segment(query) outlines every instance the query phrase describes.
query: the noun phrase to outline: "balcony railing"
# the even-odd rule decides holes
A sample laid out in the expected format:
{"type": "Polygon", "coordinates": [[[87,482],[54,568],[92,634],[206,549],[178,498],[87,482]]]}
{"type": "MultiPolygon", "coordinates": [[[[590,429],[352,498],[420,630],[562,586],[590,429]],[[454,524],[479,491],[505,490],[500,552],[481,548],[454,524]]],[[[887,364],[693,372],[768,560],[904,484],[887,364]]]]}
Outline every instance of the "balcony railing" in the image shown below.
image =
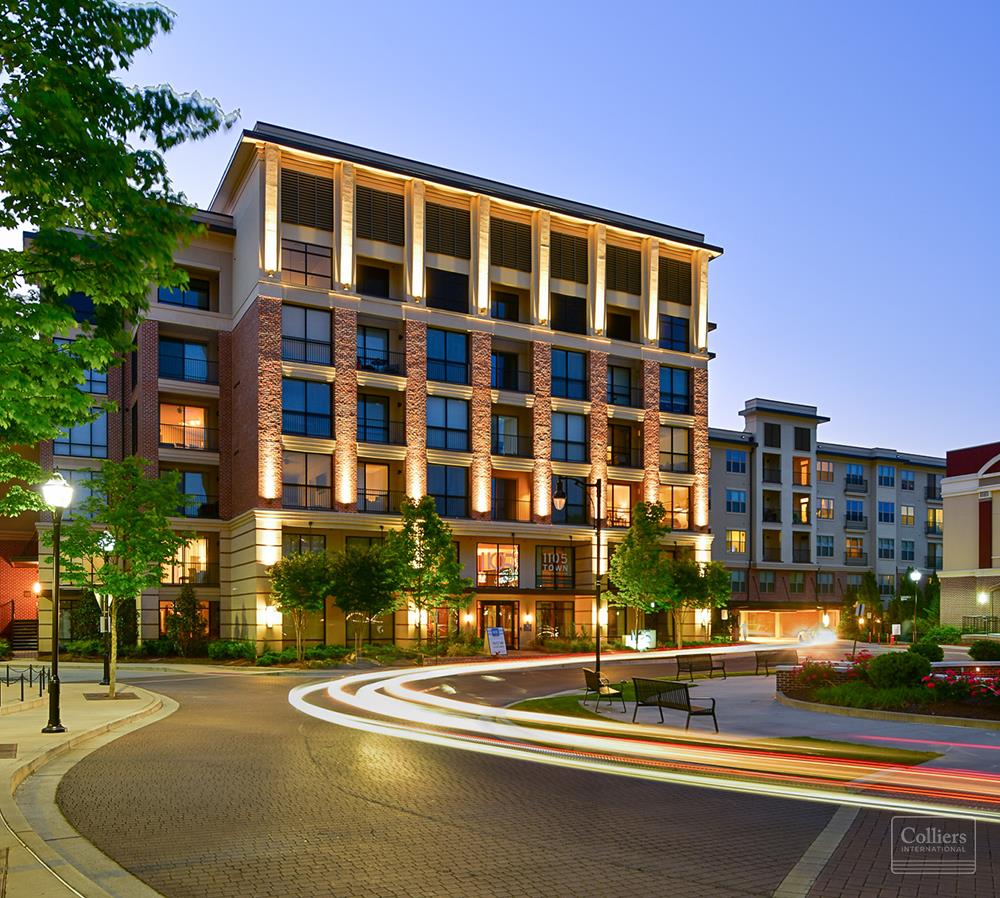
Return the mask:
{"type": "Polygon", "coordinates": [[[844,485],[844,491],[849,493],[866,494],[868,491],[868,482],[865,478],[851,477],[846,477],[844,485]]]}
{"type": "Polygon", "coordinates": [[[764,546],[762,549],[762,560],[765,562],[775,562],[780,563],[782,559],[781,547],[774,547],[764,546]]]}
{"type": "Polygon", "coordinates": [[[782,484],[780,468],[764,468],[762,474],[762,481],[765,483],[782,484]]]}
{"type": "Polygon", "coordinates": [[[1000,617],[991,615],[962,616],[962,629],[964,633],[987,634],[994,634],[1000,632],[1000,617]]]}
{"type": "Polygon", "coordinates": [[[691,456],[675,453],[666,452],[660,451],[659,471],[678,473],[691,473],[691,456]]]}
{"type": "Polygon", "coordinates": [[[459,384],[470,384],[470,365],[466,362],[460,362],[441,359],[427,359],[427,380],[459,384]]]}
{"type": "Polygon", "coordinates": [[[192,501],[179,507],[177,515],[190,518],[202,518],[215,519],[219,517],[219,507],[218,496],[204,495],[199,496],[191,496],[192,501]]]}
{"type": "Polygon", "coordinates": [[[845,552],[844,561],[845,565],[858,566],[867,566],[868,562],[868,557],[867,553],[845,552]]]}
{"type": "Polygon", "coordinates": [[[282,483],[282,504],[284,508],[315,509],[328,510],[332,508],[332,491],[330,486],[289,483],[282,483]]]}
{"type": "Polygon", "coordinates": [[[553,376],[551,386],[551,395],[554,397],[578,400],[586,400],[590,398],[588,388],[587,381],[574,378],[553,376]]]}
{"type": "Polygon", "coordinates": [[[936,571],[942,569],[943,561],[943,556],[939,555],[927,555],[925,558],[925,567],[930,570],[936,571]]]}
{"type": "Polygon", "coordinates": [[[529,458],[533,457],[533,445],[531,436],[526,434],[516,434],[500,433],[493,431],[491,435],[491,454],[500,456],[529,458]]]}
{"type": "Polygon", "coordinates": [[[491,519],[495,521],[524,522],[531,522],[531,499],[503,499],[495,503],[491,509],[491,519]]]}
{"type": "Polygon", "coordinates": [[[843,528],[851,530],[868,530],[868,521],[867,516],[859,515],[846,515],[843,528]]]}
{"type": "Polygon", "coordinates": [[[803,474],[799,472],[793,471],[792,476],[792,481],[793,485],[802,486],[810,486],[810,477],[808,473],[803,474]]]}
{"type": "Polygon", "coordinates": [[[319,341],[288,337],[282,337],[282,359],[286,361],[326,365],[332,364],[331,343],[324,341],[319,341]]]}
{"type": "Polygon", "coordinates": [[[371,421],[359,419],[357,423],[357,442],[363,442],[396,445],[406,445],[405,423],[398,421],[371,421]]]}
{"type": "Polygon", "coordinates": [[[363,349],[357,351],[356,362],[358,370],[397,376],[403,376],[406,370],[404,353],[385,350],[363,349]]]}
{"type": "Polygon", "coordinates": [[[287,434],[329,439],[333,434],[331,415],[309,413],[296,411],[282,410],[282,432],[287,434]]]}
{"type": "Polygon", "coordinates": [[[939,523],[927,521],[925,524],[925,533],[929,536],[943,536],[943,525],[939,523]]]}
{"type": "Polygon", "coordinates": [[[199,562],[179,562],[165,564],[161,570],[161,584],[168,585],[181,585],[185,584],[200,585],[219,585],[219,564],[215,562],[199,562]]]}
{"type": "Polygon", "coordinates": [[[357,493],[357,511],[364,513],[399,514],[402,500],[405,494],[401,491],[390,491],[359,489],[357,493]]]}
{"type": "Polygon", "coordinates": [[[218,384],[218,362],[201,359],[192,359],[174,355],[160,354],[159,361],[159,377],[166,379],[195,383],[218,384]]]}
{"type": "Polygon", "coordinates": [[[925,497],[927,501],[941,501],[942,497],[941,486],[934,487],[928,486],[925,489],[925,497]]]}
{"type": "Polygon", "coordinates": [[[793,563],[804,563],[806,564],[811,563],[811,552],[809,548],[793,548],[793,563]]]}
{"type": "Polygon", "coordinates": [[[792,516],[792,525],[810,525],[810,517],[808,513],[802,513],[798,511],[793,511],[792,516]]]}
{"type": "Polygon", "coordinates": [[[606,459],[607,464],[618,467],[637,468],[642,468],[643,464],[641,447],[617,447],[609,445],[607,448],[606,459]]]}
{"type": "Polygon", "coordinates": [[[631,509],[625,508],[608,508],[606,512],[606,525],[610,528],[616,528],[627,529],[631,524],[631,509]]]}
{"type": "Polygon", "coordinates": [[[643,393],[640,388],[634,387],[623,387],[609,386],[607,390],[606,399],[608,404],[611,405],[635,408],[644,408],[644,403],[643,393]]]}
{"type": "Polygon", "coordinates": [[[218,447],[218,429],[201,426],[178,424],[161,424],[159,426],[159,446],[165,448],[173,448],[203,451],[216,451],[218,447]]]}
{"type": "Polygon", "coordinates": [[[491,374],[491,388],[522,393],[532,393],[532,373],[528,371],[502,369],[500,370],[492,369],[491,374]]]}
{"type": "Polygon", "coordinates": [[[766,508],[762,510],[762,519],[764,523],[781,523],[781,515],[779,510],[766,508]]]}

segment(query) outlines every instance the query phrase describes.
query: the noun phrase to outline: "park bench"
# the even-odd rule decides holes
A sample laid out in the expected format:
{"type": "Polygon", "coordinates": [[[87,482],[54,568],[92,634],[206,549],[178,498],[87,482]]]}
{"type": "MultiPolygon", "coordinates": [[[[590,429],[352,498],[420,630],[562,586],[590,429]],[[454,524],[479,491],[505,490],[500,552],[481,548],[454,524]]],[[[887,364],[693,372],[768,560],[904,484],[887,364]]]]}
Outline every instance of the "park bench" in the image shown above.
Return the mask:
{"type": "Polygon", "coordinates": [[[717,733],[719,731],[715,710],[715,699],[710,697],[711,706],[691,704],[690,684],[672,681],[642,678],[633,678],[636,700],[636,705],[633,715],[633,722],[635,722],[639,706],[655,707],[659,708],[661,724],[664,720],[663,708],[686,711],[687,717],[685,729],[689,729],[691,716],[711,716],[717,733]]]}
{"type": "Polygon", "coordinates": [[[711,679],[714,675],[714,671],[721,670],[723,674],[723,678],[727,679],[724,658],[712,656],[706,652],[676,655],[678,679],[684,673],[688,674],[690,679],[693,680],[695,672],[708,671],[711,679]]]}
{"type": "Polygon", "coordinates": [[[770,675],[774,666],[787,664],[798,665],[798,654],[796,650],[792,649],[755,650],[755,675],[759,674],[761,667],[763,667],[765,676],[770,675]]]}
{"type": "Polygon", "coordinates": [[[598,708],[602,697],[606,697],[610,706],[615,698],[621,700],[623,707],[623,712],[627,711],[623,694],[620,688],[612,687],[607,677],[602,674],[598,674],[595,670],[585,668],[583,671],[585,678],[586,689],[584,701],[592,694],[596,695],[596,706],[598,708]]]}

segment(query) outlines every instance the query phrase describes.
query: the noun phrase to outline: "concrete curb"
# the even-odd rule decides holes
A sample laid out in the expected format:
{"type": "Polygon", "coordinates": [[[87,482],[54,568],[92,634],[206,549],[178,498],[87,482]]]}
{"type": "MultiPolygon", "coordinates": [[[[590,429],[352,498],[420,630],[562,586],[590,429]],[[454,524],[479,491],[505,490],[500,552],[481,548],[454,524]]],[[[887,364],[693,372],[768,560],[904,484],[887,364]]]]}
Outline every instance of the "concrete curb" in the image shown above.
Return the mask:
{"type": "Polygon", "coordinates": [[[797,709],[833,715],[886,721],[960,727],[995,731],[1000,729],[1000,721],[940,716],[836,706],[790,698],[780,693],[776,693],[775,698],[781,704],[797,709]]]}
{"type": "Polygon", "coordinates": [[[40,707],[46,703],[47,697],[43,696],[26,701],[9,702],[0,708],[0,717],[40,707]]]}

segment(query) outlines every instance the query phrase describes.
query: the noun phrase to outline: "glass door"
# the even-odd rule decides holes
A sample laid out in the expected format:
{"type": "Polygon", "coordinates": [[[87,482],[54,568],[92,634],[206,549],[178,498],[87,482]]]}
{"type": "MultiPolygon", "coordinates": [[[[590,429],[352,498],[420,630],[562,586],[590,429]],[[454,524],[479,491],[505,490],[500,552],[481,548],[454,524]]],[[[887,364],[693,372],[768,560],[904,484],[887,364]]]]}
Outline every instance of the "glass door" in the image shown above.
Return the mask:
{"type": "Polygon", "coordinates": [[[485,640],[487,628],[501,627],[504,631],[505,641],[509,650],[517,648],[517,641],[518,631],[517,627],[519,602],[505,601],[480,601],[480,615],[479,636],[485,640]]]}

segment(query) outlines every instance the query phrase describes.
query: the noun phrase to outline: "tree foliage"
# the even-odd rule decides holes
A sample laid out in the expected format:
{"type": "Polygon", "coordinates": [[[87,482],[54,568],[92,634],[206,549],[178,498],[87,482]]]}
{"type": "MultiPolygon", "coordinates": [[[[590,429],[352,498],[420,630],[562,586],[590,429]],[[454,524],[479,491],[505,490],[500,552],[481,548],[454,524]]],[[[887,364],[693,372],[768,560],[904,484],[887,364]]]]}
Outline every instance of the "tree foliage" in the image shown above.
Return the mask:
{"type": "Polygon", "coordinates": [[[194,655],[207,636],[207,623],[202,616],[200,602],[192,584],[184,583],[167,619],[167,635],[176,644],[178,653],[184,657],[194,655]]]}
{"type": "Polygon", "coordinates": [[[307,614],[324,611],[326,597],[335,593],[334,562],[332,556],[324,552],[298,552],[283,557],[270,570],[271,587],[277,609],[291,617],[295,632],[297,659],[302,662],[304,655],[304,637],[307,614]]]}
{"type": "Polygon", "coordinates": [[[184,198],[171,184],[163,154],[177,144],[206,137],[235,120],[197,94],[180,95],[166,85],[143,87],[125,85],[117,73],[127,72],[135,55],[173,25],[173,14],[158,4],[128,4],[109,1],[6,0],[0,22],[0,228],[28,227],[34,234],[25,248],[0,250],[0,462],[0,483],[10,485],[0,503],[0,513],[10,515],[41,506],[39,495],[26,487],[44,478],[39,466],[17,449],[32,446],[92,417],[91,398],[79,389],[87,369],[105,370],[130,346],[131,326],[145,311],[149,284],[182,286],[187,275],[172,264],[175,250],[201,233],[184,198]],[[54,337],[69,334],[78,324],[67,298],[76,290],[93,301],[92,320],[80,323],[80,334],[70,348],[54,344],[54,337]]]}
{"type": "MultiPolygon", "coordinates": [[[[346,619],[362,623],[368,623],[396,609],[401,605],[405,571],[399,556],[393,545],[382,542],[362,547],[352,546],[332,557],[332,590],[336,603],[344,613],[346,619]]],[[[356,653],[360,647],[361,627],[356,629],[356,653]]]]}

